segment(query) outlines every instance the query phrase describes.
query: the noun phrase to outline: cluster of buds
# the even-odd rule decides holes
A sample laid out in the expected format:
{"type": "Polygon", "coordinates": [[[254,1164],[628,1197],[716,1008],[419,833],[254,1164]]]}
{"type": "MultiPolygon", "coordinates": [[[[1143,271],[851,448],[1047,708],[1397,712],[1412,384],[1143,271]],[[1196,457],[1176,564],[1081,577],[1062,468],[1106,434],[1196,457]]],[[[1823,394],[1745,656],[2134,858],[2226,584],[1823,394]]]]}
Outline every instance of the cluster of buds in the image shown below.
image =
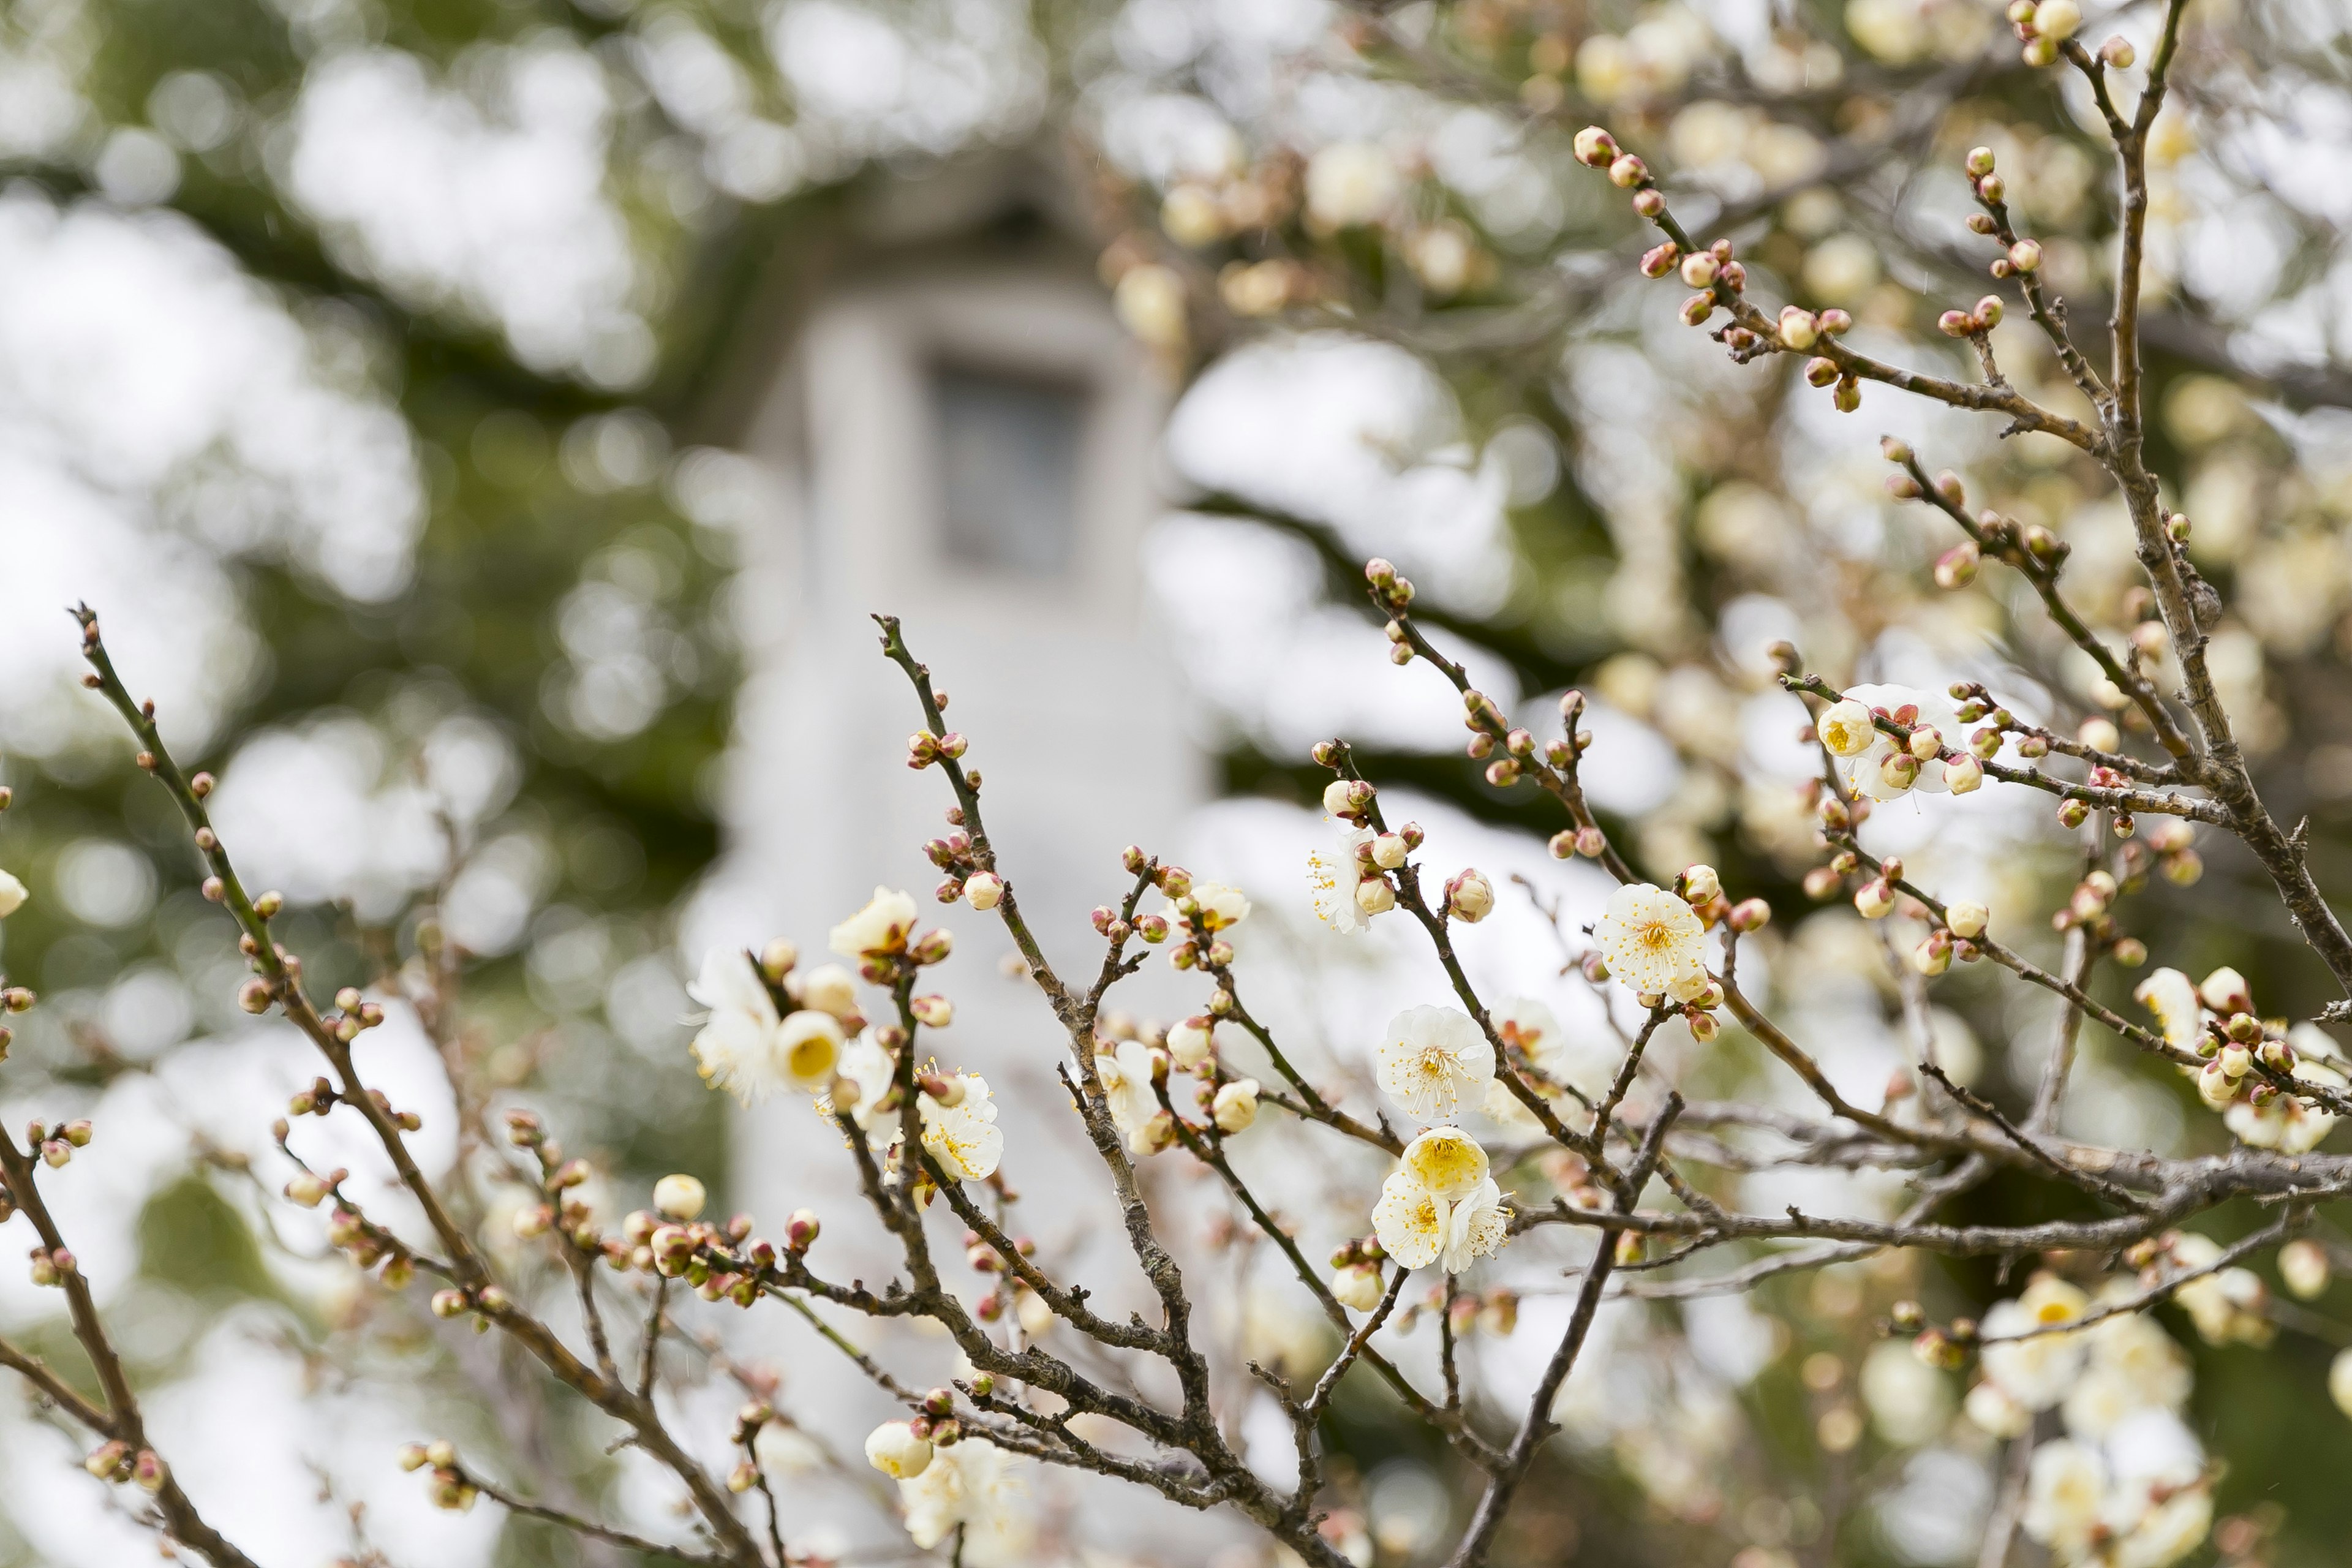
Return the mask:
{"type": "Polygon", "coordinates": [[[52,1248],[37,1246],[30,1249],[30,1280],[37,1287],[61,1287],[65,1279],[76,1272],[77,1263],[73,1254],[64,1247],[52,1248]]]}
{"type": "Polygon", "coordinates": [[[1990,331],[2002,319],[2004,309],[2002,301],[1996,297],[1989,295],[1980,299],[1972,312],[1951,309],[1941,313],[1937,320],[1937,329],[1947,335],[1957,339],[1979,337],[1990,331]]]}
{"type": "Polygon", "coordinates": [[[472,1508],[478,1495],[478,1488],[467,1479],[459,1468],[454,1444],[445,1439],[426,1445],[411,1444],[404,1447],[399,1455],[400,1468],[408,1471],[430,1468],[431,1500],[435,1507],[452,1511],[467,1511],[472,1508]]]}
{"type": "MultiPolygon", "coordinates": [[[[1412,582],[1402,574],[1391,562],[1376,556],[1366,563],[1364,574],[1376,603],[1393,616],[1402,615],[1412,604],[1415,591],[1412,582]]],[[[1405,639],[1402,628],[1392,621],[1389,634],[1391,643],[1403,644],[1405,639]]],[[[1410,662],[1410,649],[1399,663],[1410,662]]]]}
{"type": "Polygon", "coordinates": [[[93,1137],[93,1124],[88,1119],[79,1119],[47,1127],[37,1120],[29,1123],[27,1129],[27,1146],[37,1151],[43,1163],[54,1169],[68,1164],[75,1150],[87,1146],[93,1137]]]}
{"type": "MultiPolygon", "coordinates": [[[[997,1248],[992,1245],[977,1231],[968,1229],[963,1236],[967,1264],[975,1271],[985,1274],[1009,1272],[1009,1265],[997,1248]]],[[[1014,1251],[1024,1258],[1034,1258],[1038,1247],[1034,1237],[1024,1235],[1011,1238],[1014,1251]]]]}
{"type": "MultiPolygon", "coordinates": [[[[2022,47],[2022,58],[2028,65],[2043,68],[2058,59],[2062,45],[2078,30],[2084,18],[2075,0],[2012,0],[2006,13],[2022,47]]],[[[2122,44],[2119,59],[2113,62],[2119,68],[2129,64],[2133,57],[2129,45],[2122,44]]],[[[2122,40],[2117,39],[2102,51],[2102,58],[2122,40]]]]}
{"type": "Polygon", "coordinates": [[[382,1026],[385,1018],[384,1011],[379,1004],[365,999],[358,987],[344,986],[338,991],[335,1000],[337,1012],[322,1020],[343,1044],[354,1042],[361,1033],[382,1026]]]}
{"type": "Polygon", "coordinates": [[[297,1117],[310,1115],[327,1116],[340,1101],[341,1096],[331,1080],[320,1075],[309,1086],[289,1098],[288,1115],[297,1117]]]}
{"type": "Polygon", "coordinates": [[[2076,883],[2066,903],[2051,916],[2053,929],[2062,931],[2081,928],[2097,946],[2108,950],[2124,967],[2135,967],[2146,959],[2146,944],[2115,934],[2114,907],[2126,886],[2105,868],[2094,868],[2076,883]]]}
{"type": "Polygon", "coordinates": [[[1508,1337],[1517,1328],[1520,1299],[1517,1291],[1500,1287],[1484,1292],[1457,1291],[1447,1300],[1442,1285],[1434,1289],[1429,1306],[1444,1311],[1451,1333],[1458,1342],[1478,1331],[1496,1338],[1508,1337]]]}
{"type": "Polygon", "coordinates": [[[134,1449],[127,1443],[118,1439],[106,1442],[89,1453],[82,1466],[94,1478],[115,1484],[134,1483],[151,1494],[162,1490],[169,1472],[162,1458],[150,1449],[134,1449]]]}
{"type": "Polygon", "coordinates": [[[2210,1108],[2219,1111],[2242,1099],[2259,1109],[2273,1103],[2282,1091],[2256,1069],[2258,1066],[2275,1074],[2292,1074],[2297,1057],[2285,1037],[2283,1023],[2258,1019],[2250,1012],[2251,1001],[2234,970],[2221,970],[2207,979],[2207,989],[2224,977],[2239,988],[2235,995],[2222,994],[2228,986],[2216,989],[2223,1006],[2213,1008],[2224,1017],[2208,1024],[2195,1048],[2206,1063],[2197,1075],[2199,1097],[2210,1108]]]}
{"type": "Polygon", "coordinates": [[[2169,881],[2182,888],[2195,884],[2202,876],[2202,859],[2193,847],[2194,830],[2190,823],[2181,818],[2166,818],[2151,828],[2142,841],[2155,856],[2158,870],[2169,881]]]}
{"type": "Polygon", "coordinates": [[[394,1238],[368,1222],[359,1211],[339,1201],[328,1216],[327,1240],[363,1272],[383,1265],[381,1279],[386,1289],[396,1291],[405,1289],[415,1279],[415,1263],[394,1238]]]}
{"type": "Polygon", "coordinates": [[[1355,1311],[1370,1311],[1378,1306],[1385,1291],[1383,1263],[1386,1255],[1376,1237],[1367,1237],[1345,1242],[1334,1251],[1329,1261],[1334,1271],[1329,1284],[1333,1297],[1344,1306],[1355,1311]]]}
{"type": "MultiPolygon", "coordinates": [[[[763,1399],[755,1399],[739,1407],[730,1436],[730,1443],[750,1455],[761,1429],[775,1418],[774,1408],[763,1399]]],[[[754,1459],[748,1458],[730,1471],[726,1482],[729,1491],[739,1495],[748,1492],[761,1481],[761,1470],[754,1459]]]]}
{"type": "MultiPolygon", "coordinates": [[[[1965,166],[1973,195],[1985,210],[1970,216],[1967,225],[1973,233],[2000,240],[2005,249],[1990,263],[1990,273],[1997,279],[2037,273],[2043,260],[2039,242],[2017,237],[2010,226],[2005,208],[2006,190],[2004,178],[1995,172],[1995,155],[1990,148],[1978,145],[1966,155],[1965,166]]],[[[2073,10],[2071,0],[2053,0],[2073,10]]],[[[1986,324],[1987,328],[1998,320],[1998,311],[1986,324]]],[[[1981,315],[1985,306],[1980,302],[1978,312],[1981,315]]]]}
{"type": "MultiPolygon", "coordinates": [[[[961,899],[976,910],[992,910],[1002,900],[1005,889],[1003,881],[996,872],[982,868],[975,858],[972,839],[959,825],[946,835],[925,842],[926,857],[946,874],[935,890],[935,896],[941,904],[951,904],[961,899]]],[[[950,814],[955,818],[962,817],[960,807],[950,814]]]]}
{"type": "MultiPolygon", "coordinates": [[[[684,1280],[704,1301],[728,1300],[747,1309],[759,1300],[761,1277],[774,1267],[780,1255],[773,1242],[751,1237],[753,1221],[749,1215],[737,1215],[721,1226],[699,1220],[676,1221],[639,1209],[625,1217],[621,1238],[604,1247],[604,1254],[614,1268],[684,1280]]],[[[808,1241],[814,1240],[814,1215],[808,1215],[808,1241]]],[[[806,1247],[792,1246],[788,1228],[788,1249],[796,1255],[806,1247]]],[[[805,1211],[794,1215],[792,1226],[797,1228],[805,1211]]]]}
{"type": "MultiPolygon", "coordinates": [[[[943,760],[959,761],[968,750],[968,739],[957,731],[936,734],[927,730],[910,733],[908,743],[908,767],[919,771],[943,760]]],[[[940,700],[944,707],[944,696],[940,700]]]]}
{"type": "Polygon", "coordinates": [[[1150,868],[1151,881],[1171,901],[1173,918],[1160,916],[1139,918],[1135,929],[1149,942],[1158,943],[1174,935],[1178,942],[1170,954],[1171,965],[1181,971],[1199,965],[1220,970],[1233,961],[1234,949],[1222,933],[1247,916],[1248,901],[1237,889],[1218,883],[1196,883],[1189,871],[1178,865],[1150,868]]]}

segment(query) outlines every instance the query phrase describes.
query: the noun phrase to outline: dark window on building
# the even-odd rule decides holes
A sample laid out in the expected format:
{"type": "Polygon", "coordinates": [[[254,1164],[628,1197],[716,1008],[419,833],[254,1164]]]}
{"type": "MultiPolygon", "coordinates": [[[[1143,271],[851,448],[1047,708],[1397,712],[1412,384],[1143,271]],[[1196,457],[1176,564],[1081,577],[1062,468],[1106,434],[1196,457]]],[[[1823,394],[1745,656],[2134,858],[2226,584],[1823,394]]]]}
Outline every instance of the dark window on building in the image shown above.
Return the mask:
{"type": "Polygon", "coordinates": [[[936,461],[943,542],[950,559],[976,566],[1034,576],[1057,575],[1070,566],[1076,538],[1077,470],[1088,397],[1083,386],[960,365],[940,365],[931,371],[931,394],[938,446],[936,461]]]}

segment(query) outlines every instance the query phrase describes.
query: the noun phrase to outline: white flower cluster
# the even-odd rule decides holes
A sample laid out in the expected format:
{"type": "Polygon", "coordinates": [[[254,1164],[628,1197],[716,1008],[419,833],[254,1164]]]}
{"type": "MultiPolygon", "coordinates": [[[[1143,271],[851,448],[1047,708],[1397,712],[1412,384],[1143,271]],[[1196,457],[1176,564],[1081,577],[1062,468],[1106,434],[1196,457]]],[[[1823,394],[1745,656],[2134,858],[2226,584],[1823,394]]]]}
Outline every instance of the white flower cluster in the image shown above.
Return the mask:
{"type": "Polygon", "coordinates": [[[1189,1017],[1170,1028],[1160,1045],[1145,1037],[1099,1038],[1094,1063],[1111,1120],[1133,1153],[1147,1156],[1171,1147],[1176,1139],[1175,1118],[1160,1104],[1160,1089],[1173,1072],[1194,1075],[1196,1098],[1205,1098],[1209,1118],[1220,1132],[1231,1136],[1255,1124],[1261,1086],[1255,1079],[1223,1077],[1218,1069],[1216,1022],[1210,1016],[1189,1017]]]}
{"type": "Polygon", "coordinates": [[[1950,701],[1941,696],[1892,684],[1864,684],[1851,688],[1818,719],[1815,729],[1822,744],[1834,759],[1839,775],[1851,793],[1879,802],[1891,801],[1916,789],[1928,793],[1969,793],[1980,786],[1983,770],[1975,754],[1959,744],[1963,721],[1950,701]],[[1907,730],[1907,741],[1902,742],[1879,726],[1880,718],[1907,730]]]}
{"type": "Polygon", "coordinates": [[[2288,1026],[2258,1021],[2246,981],[2235,969],[2224,967],[2196,985],[2179,969],[2160,968],[2150,974],[2134,990],[2134,998],[2154,1016],[2166,1043],[2202,1058],[2202,1067],[2182,1065],[2181,1071],[2195,1079],[2200,1100],[2222,1115],[2232,1134],[2250,1146],[2300,1155],[2315,1148],[2332,1129],[2336,1115],[2319,1104],[2285,1092],[2254,1070],[2258,1063],[2319,1088],[2337,1089],[2347,1086],[2346,1073],[2319,1058],[2335,1054],[2334,1041],[2314,1024],[2288,1026]]]}
{"type": "Polygon", "coordinates": [[[2032,1456],[2022,1527],[2063,1565],[2098,1564],[2103,1568],[2165,1568],[2193,1552],[2211,1527],[2212,1507],[2201,1448],[2179,1415],[2192,1388],[2189,1359],[2153,1319],[2137,1312],[2116,1313],[2079,1328],[2065,1328],[2101,1305],[2133,1298],[2141,1287],[2128,1276],[2112,1279],[2095,1299],[2053,1274],[2037,1275],[2018,1298],[1997,1304],[1982,1320],[1981,1380],[1969,1392],[1964,1409],[1974,1423],[1998,1436],[2020,1437],[2032,1428],[2037,1412],[2057,1409],[2067,1436],[2042,1444],[2032,1456]]]}
{"type": "Polygon", "coordinates": [[[1499,1186],[1490,1176],[1488,1157],[1477,1142],[1456,1127],[1440,1125],[1423,1132],[1405,1147],[1398,1168],[1386,1179],[1372,1215],[1375,1233],[1387,1255],[1408,1270],[1439,1264],[1447,1274],[1464,1273],[1475,1258],[1497,1252],[1508,1236],[1508,1217],[1499,1186]]]}
{"type": "MultiPolygon", "coordinates": [[[[733,1093],[746,1105],[782,1089],[813,1095],[825,1114],[845,1112],[890,1148],[900,1141],[893,1098],[898,1061],[859,1012],[854,977],[844,966],[830,963],[796,973],[797,951],[780,938],[756,959],[741,949],[718,949],[709,953],[688,994],[709,1011],[690,1046],[705,1080],[733,1093]],[[794,1005],[780,1009],[778,995],[794,1005]]],[[[917,1100],[924,1149],[950,1177],[983,1181],[997,1170],[1004,1145],[991,1089],[978,1073],[928,1074],[917,1100]]],[[[915,952],[916,903],[909,894],[877,887],[869,904],[831,931],[832,951],[864,966],[946,956],[945,931],[929,932],[915,952]]],[[[953,1011],[943,997],[921,996],[912,1002],[918,1022],[936,1028],[950,1022],[953,1011]]]]}
{"type": "Polygon", "coordinates": [[[958,1560],[975,1568],[1010,1568],[1032,1561],[1034,1517],[1024,1473],[1032,1462],[974,1436],[950,1442],[946,1432],[932,1433],[930,1422],[891,1421],[874,1429],[864,1446],[869,1464],[898,1481],[906,1530],[916,1547],[929,1552],[961,1531],[958,1560]]]}

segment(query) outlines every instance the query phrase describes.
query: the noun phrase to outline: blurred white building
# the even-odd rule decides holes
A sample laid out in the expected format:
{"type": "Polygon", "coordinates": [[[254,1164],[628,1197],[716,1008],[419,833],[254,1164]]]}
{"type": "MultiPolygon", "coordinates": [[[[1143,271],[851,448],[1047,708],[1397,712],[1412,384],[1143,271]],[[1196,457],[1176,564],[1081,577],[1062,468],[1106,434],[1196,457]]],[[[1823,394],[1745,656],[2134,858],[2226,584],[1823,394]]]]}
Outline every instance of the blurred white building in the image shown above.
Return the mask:
{"type": "MultiPolygon", "coordinates": [[[[1206,758],[1188,731],[1168,628],[1151,623],[1140,576],[1141,537],[1155,516],[1164,384],[1115,317],[1093,266],[1097,247],[1069,210],[1075,184],[1045,162],[1024,156],[886,181],[858,192],[838,230],[784,261],[766,295],[777,323],[751,351],[750,416],[736,444],[775,479],[772,525],[753,531],[740,585],[747,664],[726,801],[727,868],[698,924],[714,942],[789,934],[810,963],[824,962],[826,931],[883,885],[914,891],[959,940],[955,957],[931,975],[958,1010],[939,1045],[941,1063],[986,1074],[1008,1133],[1005,1174],[1022,1194],[1012,1224],[1040,1239],[1047,1264],[1150,1305],[1120,1237],[1096,1158],[1053,1075],[1068,1045],[1034,985],[1005,973],[1013,948],[994,916],[929,902],[940,875],[923,855],[953,800],[941,775],[906,767],[906,742],[922,716],[908,681],[880,653],[872,612],[896,614],[967,736],[1001,862],[1057,969],[1090,978],[1102,953],[1088,911],[1125,891],[1120,847],[1139,841],[1165,854],[1206,788],[1206,758]]],[[[739,1124],[739,1197],[771,1227],[803,1204],[827,1218],[816,1261],[825,1274],[878,1283],[903,1273],[878,1226],[860,1220],[853,1163],[803,1098],[753,1107],[739,1124]]],[[[845,1452],[888,1407],[853,1367],[779,1314],[796,1407],[837,1411],[845,1452]]],[[[1146,1538],[1176,1521],[1129,1488],[1090,1479],[1085,1535],[1146,1538]]],[[[856,1324],[860,1342],[884,1345],[917,1385],[951,1374],[951,1345],[856,1324]]],[[[1164,963],[1121,988],[1122,1005],[1164,1017],[1178,1004],[1164,963]]],[[[991,1281],[962,1268],[952,1219],[933,1221],[951,1280],[973,1300],[991,1281]]],[[[1213,1538],[1182,1524],[1190,1546],[1166,1561],[1199,1561],[1213,1538]]]]}

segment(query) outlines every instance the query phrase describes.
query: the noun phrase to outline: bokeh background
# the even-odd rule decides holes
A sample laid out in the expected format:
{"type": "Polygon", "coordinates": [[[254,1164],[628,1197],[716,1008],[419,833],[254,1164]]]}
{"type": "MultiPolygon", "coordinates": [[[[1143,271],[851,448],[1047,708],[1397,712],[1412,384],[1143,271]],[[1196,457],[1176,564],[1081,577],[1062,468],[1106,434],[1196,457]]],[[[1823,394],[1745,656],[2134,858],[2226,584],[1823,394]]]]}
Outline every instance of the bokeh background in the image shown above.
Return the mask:
{"type": "MultiPolygon", "coordinates": [[[[1601,747],[1587,774],[1612,834],[1658,876],[1708,858],[1779,916],[1765,947],[1773,989],[1849,1091],[1880,1091],[1909,1057],[1878,940],[1841,906],[1815,913],[1797,888],[1813,859],[1791,700],[1769,689],[1764,648],[1789,637],[1818,669],[1937,687],[1959,675],[2066,724],[2108,710],[2002,575],[1938,594],[1927,564],[1951,541],[1884,499],[1875,441],[1885,429],[1967,476],[1981,501],[2061,532],[2100,626],[2138,617],[2121,508],[2078,457],[1867,391],[1851,417],[1790,368],[1727,364],[1632,272],[1640,239],[1619,197],[1567,156],[1591,118],[1642,150],[1695,226],[1723,227],[1771,298],[1851,310],[1858,342],[1960,374],[1936,313],[1982,292],[1959,153],[1991,144],[2087,339],[2105,319],[2107,167],[2084,96],[2021,65],[1983,0],[9,0],[0,7],[0,860],[35,894],[5,924],[9,975],[38,988],[0,1088],[11,1116],[96,1114],[102,1140],[55,1184],[167,1430],[267,1562],[572,1563],[574,1546],[525,1522],[433,1514],[389,1457],[421,1428],[456,1430],[636,1517],[634,1473],[490,1347],[448,1349],[275,1217],[252,1163],[283,1092],[306,1079],[286,1040],[236,1012],[238,965],[168,805],[76,679],[80,599],[188,762],[214,768],[223,833],[250,882],[283,888],[288,939],[319,982],[368,983],[435,941],[466,955],[460,1018],[436,1039],[404,1014],[377,1049],[396,1099],[451,1104],[447,1069],[543,1108],[621,1209],[673,1168],[726,1194],[740,1125],[695,1078],[683,988],[705,948],[761,909],[740,852],[772,825],[747,773],[745,715],[815,566],[778,555],[790,475],[762,460],[758,423],[802,324],[864,257],[1077,258],[1092,297],[1137,344],[1134,374],[1165,413],[1131,613],[1153,631],[1163,754],[1096,757],[1114,807],[1126,770],[1179,774],[1192,805],[1167,826],[1201,872],[1260,900],[1246,954],[1338,1075],[1418,975],[1399,944],[1345,949],[1307,915],[1303,858],[1322,834],[1304,748],[1347,733],[1370,771],[1501,881],[1522,869],[1572,921],[1596,890],[1542,853],[1555,824],[1459,750],[1453,699],[1391,668],[1360,597],[1361,558],[1394,558],[1429,619],[1507,707],[1580,684],[1601,747]]],[[[2150,456],[2233,609],[2214,644],[2265,788],[2284,819],[2308,818],[2324,885],[2352,886],[2352,134],[2347,18],[2339,5],[2200,0],[2155,154],[2150,456]]],[[[1874,1319],[1906,1294],[1962,1312],[1996,1296],[2000,1265],[1879,1261],[1775,1280],[1751,1306],[1717,1298],[1612,1308],[1605,1369],[1580,1373],[1550,1485],[1532,1489],[1509,1561],[1719,1564],[1969,1563],[1994,1480],[1958,1386],[1925,1386],[1874,1356],[1874,1319]]],[[[2352,1299],[2280,1306],[2269,1348],[2204,1345],[2187,1423],[2226,1469],[2221,1561],[2341,1560],[2352,1431],[2320,1390],[2352,1299]]],[[[2126,912],[2158,960],[2191,972],[2234,963],[2267,1014],[2307,1016],[2329,999],[2256,869],[2208,844],[2193,888],[2152,879],[2126,912]]],[[[2036,805],[1979,795],[1952,814],[1887,810],[1871,828],[1924,879],[2037,924],[2072,879],[2078,850],[2036,805]]],[[[11,1391],[0,1416],[0,1564],[143,1561],[152,1549],[11,1391]]],[[[1334,1431],[1366,1562],[1421,1562],[1458,1518],[1460,1477],[1375,1400],[1344,1409],[1334,1431]]],[[[2169,1151],[2226,1142],[2180,1085],[2090,1030],[2069,1131],[2169,1151]]],[[[1937,987],[1933,1026],[1980,1088],[2030,1097],[2051,1023],[1978,973],[1937,987]]],[[[1517,889],[1476,962],[1590,1026],[1593,1012],[1517,889]]],[[[1735,1040],[1680,1064],[1709,1091],[1785,1094],[1735,1040]]],[[[66,1360],[63,1330],[19,1275],[0,1278],[0,1322],[66,1360]]],[[[1000,763],[1083,766],[1074,737],[1121,715],[1079,711],[1000,763]]],[[[1300,1302],[1252,1303],[1235,1331],[1318,1354],[1300,1302]]],[[[1744,1184],[1751,1202],[1888,1205],[1901,1194],[1830,1183],[1744,1184]]],[[[1997,335],[2008,369],[2059,403],[2074,398],[2047,354],[2012,324],[1997,335]]],[[[1955,1211],[2011,1219],[2067,1200],[2005,1178],[1955,1211]]],[[[797,679],[872,653],[847,637],[794,646],[797,679]]],[[[1051,409],[993,431],[1055,462],[1051,409]]],[[[2140,41],[2144,5],[2093,19],[2140,41]]]]}

